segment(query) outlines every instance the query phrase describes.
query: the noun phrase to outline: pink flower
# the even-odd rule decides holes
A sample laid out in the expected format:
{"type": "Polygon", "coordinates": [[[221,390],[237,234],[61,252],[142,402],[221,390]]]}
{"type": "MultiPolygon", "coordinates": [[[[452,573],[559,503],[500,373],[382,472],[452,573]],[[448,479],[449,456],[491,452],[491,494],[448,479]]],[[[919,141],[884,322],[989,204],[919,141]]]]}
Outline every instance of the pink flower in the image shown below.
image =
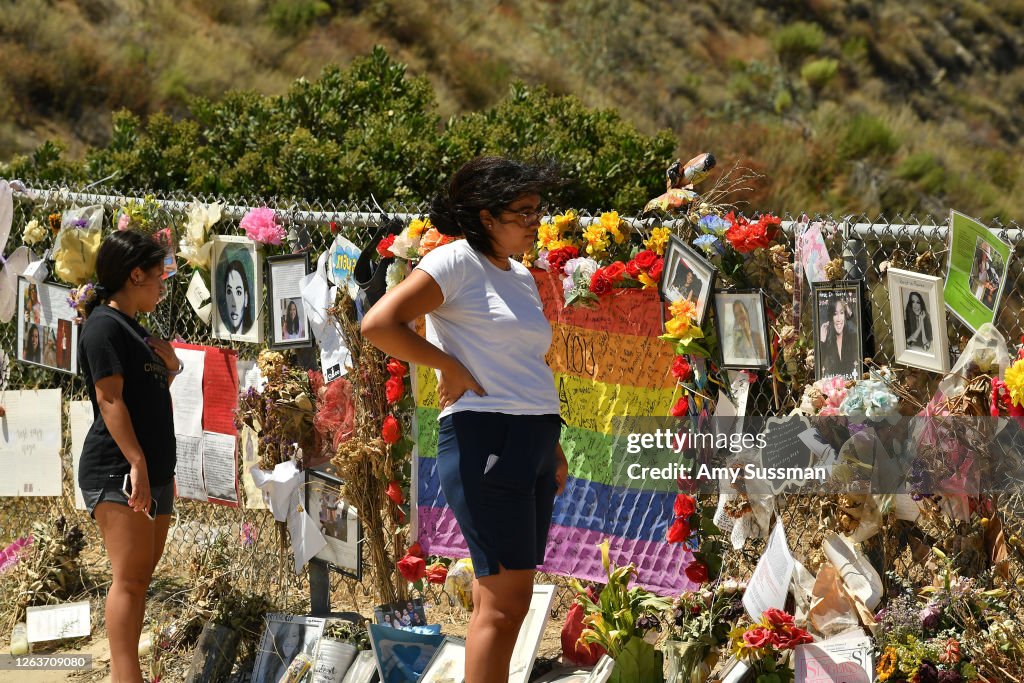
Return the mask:
{"type": "Polygon", "coordinates": [[[276,213],[270,208],[263,207],[251,210],[241,220],[240,227],[244,229],[247,237],[255,242],[272,245],[280,245],[286,233],[283,227],[276,223],[276,213]]]}
{"type": "Polygon", "coordinates": [[[121,213],[118,219],[117,228],[118,231],[123,231],[128,229],[130,224],[130,216],[126,213],[121,213]]]}

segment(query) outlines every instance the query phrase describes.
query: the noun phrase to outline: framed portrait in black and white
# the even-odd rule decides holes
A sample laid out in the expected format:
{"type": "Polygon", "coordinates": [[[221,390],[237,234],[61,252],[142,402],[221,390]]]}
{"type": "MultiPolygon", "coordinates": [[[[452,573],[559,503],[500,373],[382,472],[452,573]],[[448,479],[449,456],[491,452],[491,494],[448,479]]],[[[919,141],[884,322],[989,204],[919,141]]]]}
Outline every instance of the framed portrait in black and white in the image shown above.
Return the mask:
{"type": "Polygon", "coordinates": [[[941,373],[949,372],[950,367],[945,305],[942,296],[943,278],[892,268],[888,268],[887,275],[892,321],[895,362],[900,364],[941,373]]]}
{"type": "Polygon", "coordinates": [[[262,343],[262,257],[256,243],[244,236],[218,235],[213,237],[211,281],[211,291],[214,308],[212,315],[212,337],[223,340],[256,343],[262,343]]]}

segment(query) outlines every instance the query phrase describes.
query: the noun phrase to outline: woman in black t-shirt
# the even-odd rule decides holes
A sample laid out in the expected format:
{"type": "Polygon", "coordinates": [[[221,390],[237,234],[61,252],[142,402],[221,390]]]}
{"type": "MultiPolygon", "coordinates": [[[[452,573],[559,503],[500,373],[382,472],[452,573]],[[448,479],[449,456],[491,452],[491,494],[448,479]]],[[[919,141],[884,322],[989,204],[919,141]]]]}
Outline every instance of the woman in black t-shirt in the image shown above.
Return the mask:
{"type": "Polygon", "coordinates": [[[144,619],[146,593],[167,536],[173,499],[175,444],[169,384],[183,369],[168,341],[153,338],[135,319],[136,313],[154,311],[165,291],[163,281],[164,249],[151,238],[133,231],[117,231],[106,238],[98,251],[96,265],[98,284],[79,310],[87,318],[80,335],[79,357],[94,411],[94,421],[83,444],[78,478],[88,509],[98,523],[114,574],[106,603],[106,621],[110,643],[112,682],[137,683],[143,680],[138,654],[138,644],[144,619]]]}

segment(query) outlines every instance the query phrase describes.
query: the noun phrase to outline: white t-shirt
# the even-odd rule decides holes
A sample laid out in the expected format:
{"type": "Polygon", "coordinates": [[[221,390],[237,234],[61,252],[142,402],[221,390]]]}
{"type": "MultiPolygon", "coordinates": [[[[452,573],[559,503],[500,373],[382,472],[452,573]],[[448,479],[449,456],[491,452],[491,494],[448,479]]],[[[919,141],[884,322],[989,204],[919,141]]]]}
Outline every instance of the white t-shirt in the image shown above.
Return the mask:
{"type": "Polygon", "coordinates": [[[426,338],[463,364],[487,392],[483,398],[469,391],[442,412],[439,417],[458,411],[497,412],[511,414],[558,414],[560,407],[552,372],[544,359],[552,340],[551,326],[544,315],[541,299],[533,276],[525,266],[513,260],[510,272],[500,269],[471,247],[466,240],[458,240],[432,250],[422,259],[417,267],[433,278],[442,290],[444,303],[426,316],[426,338]]]}

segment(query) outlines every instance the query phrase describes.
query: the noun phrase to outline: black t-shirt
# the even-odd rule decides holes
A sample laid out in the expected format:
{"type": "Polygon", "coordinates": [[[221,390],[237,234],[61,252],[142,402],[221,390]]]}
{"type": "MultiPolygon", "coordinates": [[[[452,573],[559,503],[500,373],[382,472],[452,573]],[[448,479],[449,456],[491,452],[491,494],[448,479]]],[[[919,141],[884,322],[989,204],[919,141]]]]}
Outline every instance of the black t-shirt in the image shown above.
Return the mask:
{"type": "Polygon", "coordinates": [[[176,448],[170,392],[166,366],[145,341],[149,334],[137,321],[106,305],[96,307],[84,324],[80,335],[78,356],[94,410],[94,421],[84,441],[78,477],[80,487],[84,489],[100,489],[114,480],[120,485],[124,475],[130,472],[130,465],[108,430],[98,407],[94,384],[98,380],[120,374],[123,379],[122,397],[127,408],[135,434],[144,454],[151,486],[166,485],[173,479],[176,462],[176,448]]]}

